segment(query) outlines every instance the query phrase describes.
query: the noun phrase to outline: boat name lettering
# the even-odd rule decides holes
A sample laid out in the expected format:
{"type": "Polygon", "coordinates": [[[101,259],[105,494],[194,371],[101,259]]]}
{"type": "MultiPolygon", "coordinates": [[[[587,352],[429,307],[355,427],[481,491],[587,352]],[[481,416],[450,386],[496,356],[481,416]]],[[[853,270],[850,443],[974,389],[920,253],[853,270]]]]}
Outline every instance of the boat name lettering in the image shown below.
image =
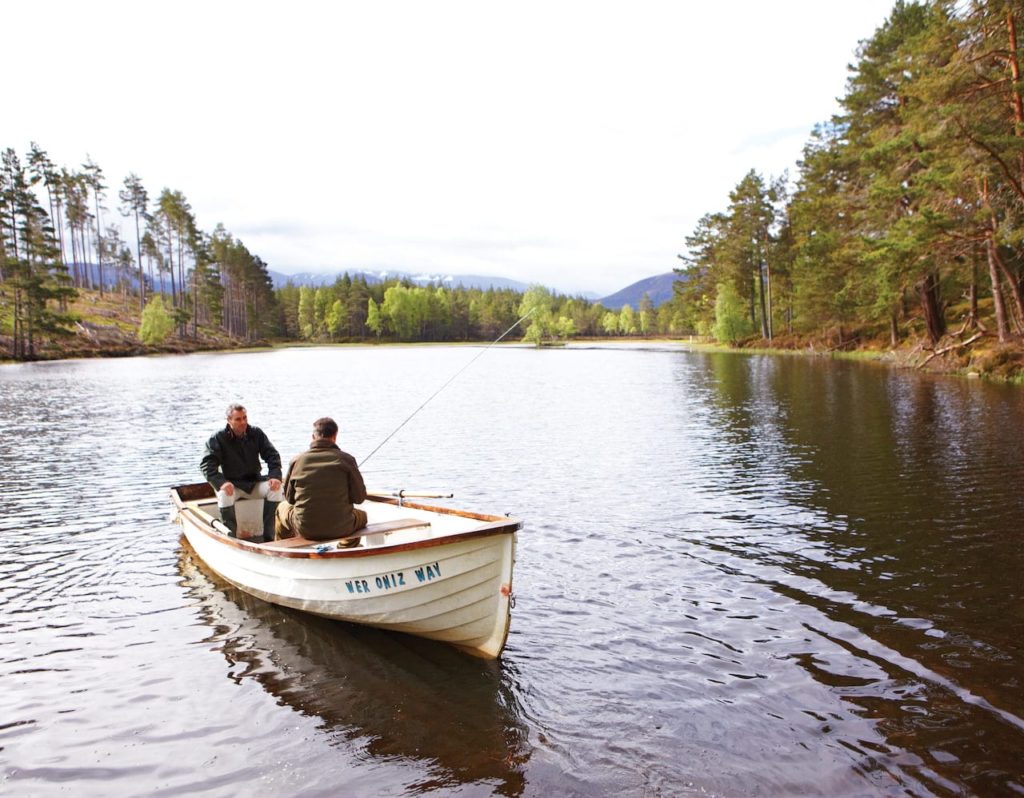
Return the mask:
{"type": "Polygon", "coordinates": [[[438,561],[432,564],[428,564],[415,569],[414,572],[419,582],[429,581],[440,577],[441,573],[438,561]]]}
{"type": "MultiPolygon", "coordinates": [[[[403,572],[393,572],[374,577],[372,582],[368,579],[359,579],[347,580],[344,584],[349,594],[365,594],[380,591],[385,591],[408,585],[403,572]]],[[[439,562],[435,562],[415,568],[414,573],[419,583],[431,581],[441,577],[441,572],[439,562]]]]}
{"type": "MultiPolygon", "coordinates": [[[[386,590],[407,585],[403,572],[394,572],[387,574],[378,576],[374,578],[373,582],[377,590],[386,590]]],[[[372,592],[371,584],[368,579],[354,579],[345,582],[345,586],[349,594],[363,594],[372,592]]]]}
{"type": "Polygon", "coordinates": [[[403,572],[398,572],[375,577],[375,583],[378,589],[390,589],[394,587],[406,585],[403,572]]]}

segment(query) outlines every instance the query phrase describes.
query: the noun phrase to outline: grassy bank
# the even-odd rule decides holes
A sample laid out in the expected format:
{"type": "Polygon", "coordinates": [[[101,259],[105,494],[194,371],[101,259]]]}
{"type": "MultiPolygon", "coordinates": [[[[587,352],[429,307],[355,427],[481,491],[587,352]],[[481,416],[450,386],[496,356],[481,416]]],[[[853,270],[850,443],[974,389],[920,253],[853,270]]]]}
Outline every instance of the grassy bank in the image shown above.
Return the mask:
{"type": "MultiPolygon", "coordinates": [[[[98,292],[81,290],[77,298],[70,304],[68,311],[74,320],[65,334],[37,337],[34,343],[35,359],[40,360],[99,357],[122,357],[143,355],[251,348],[269,345],[263,342],[246,341],[224,334],[222,330],[200,326],[193,337],[190,324],[185,336],[172,334],[162,344],[146,345],[138,337],[141,315],[137,297],[129,296],[126,301],[121,295],[107,292],[101,297],[98,292]]],[[[10,361],[12,353],[12,342],[9,325],[0,327],[0,360],[10,361]]]]}
{"type": "Polygon", "coordinates": [[[735,346],[724,346],[717,344],[701,344],[712,348],[754,354],[798,355],[839,359],[866,360],[906,369],[972,378],[981,378],[1024,386],[1024,341],[1016,340],[1000,344],[995,336],[985,335],[972,341],[973,336],[951,334],[933,347],[927,339],[916,336],[907,338],[894,347],[883,344],[876,339],[863,340],[842,346],[830,346],[828,342],[808,336],[787,336],[769,341],[760,338],[743,340],[735,346]]]}

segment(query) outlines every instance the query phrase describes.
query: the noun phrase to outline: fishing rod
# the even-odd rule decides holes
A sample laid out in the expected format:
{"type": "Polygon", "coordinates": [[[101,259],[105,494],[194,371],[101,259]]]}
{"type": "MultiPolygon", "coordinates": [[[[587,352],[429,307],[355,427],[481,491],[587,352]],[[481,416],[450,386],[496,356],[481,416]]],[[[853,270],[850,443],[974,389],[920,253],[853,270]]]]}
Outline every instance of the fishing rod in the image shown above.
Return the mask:
{"type": "Polygon", "coordinates": [[[481,351],[453,375],[402,422],[375,448],[358,464],[360,468],[402,428],[426,406],[437,395],[480,357],[505,337],[514,329],[534,312],[535,308],[531,308],[528,312],[511,325],[508,329],[481,351]]]}

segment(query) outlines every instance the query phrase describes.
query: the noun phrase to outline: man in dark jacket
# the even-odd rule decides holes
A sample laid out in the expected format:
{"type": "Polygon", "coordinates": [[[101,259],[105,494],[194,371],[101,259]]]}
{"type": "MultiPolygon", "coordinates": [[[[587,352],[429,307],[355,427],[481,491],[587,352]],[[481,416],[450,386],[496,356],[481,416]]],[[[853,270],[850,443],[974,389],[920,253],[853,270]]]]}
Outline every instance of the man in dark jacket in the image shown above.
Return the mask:
{"type": "Polygon", "coordinates": [[[276,508],[283,498],[281,478],[281,457],[264,432],[259,428],[249,425],[245,408],[238,404],[231,404],[227,410],[227,425],[208,439],[201,466],[204,476],[217,492],[217,500],[223,522],[229,528],[232,538],[238,533],[234,504],[238,498],[262,498],[264,502],[263,515],[264,542],[274,539],[274,521],[276,508]],[[268,467],[268,477],[261,476],[261,457],[268,467]]]}
{"type": "MultiPolygon", "coordinates": [[[[343,537],[365,526],[367,521],[366,512],[353,506],[366,500],[366,489],[355,459],[336,445],[338,426],[331,418],[324,417],[315,421],[310,448],[290,461],[284,487],[285,499],[277,510],[278,532],[281,537],[301,536],[311,540],[331,540],[343,537]]],[[[348,545],[357,545],[358,540],[352,540],[348,545]]]]}

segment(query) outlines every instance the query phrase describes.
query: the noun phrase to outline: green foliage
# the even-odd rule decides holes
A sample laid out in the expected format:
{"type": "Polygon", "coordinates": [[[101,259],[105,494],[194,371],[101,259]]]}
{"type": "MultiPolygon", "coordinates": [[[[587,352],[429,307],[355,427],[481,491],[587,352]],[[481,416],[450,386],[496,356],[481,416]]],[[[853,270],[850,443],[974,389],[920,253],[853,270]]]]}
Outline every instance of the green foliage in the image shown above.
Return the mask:
{"type": "Polygon", "coordinates": [[[328,335],[333,339],[337,337],[341,332],[346,315],[342,301],[340,299],[334,301],[331,305],[325,319],[325,328],[328,335]]]}
{"type": "Polygon", "coordinates": [[[231,334],[251,340],[281,334],[292,310],[291,320],[295,320],[294,307],[285,309],[274,292],[267,265],[259,256],[253,255],[240,240],[233,237],[222,225],[218,225],[209,240],[210,259],[218,275],[223,311],[220,315],[222,329],[231,334]]]}
{"type": "Polygon", "coordinates": [[[554,339],[553,296],[547,288],[537,285],[532,285],[524,294],[518,310],[520,317],[529,315],[528,319],[524,322],[525,328],[523,340],[539,347],[544,341],[554,339]]]}
{"type": "Polygon", "coordinates": [[[426,321],[429,304],[424,290],[400,285],[394,285],[386,289],[380,313],[387,319],[389,327],[400,340],[414,340],[423,329],[426,321]]]}
{"type": "MultiPolygon", "coordinates": [[[[900,325],[922,324],[934,345],[946,330],[946,310],[952,298],[989,293],[992,305],[973,302],[965,321],[980,328],[979,313],[991,306],[998,338],[1024,334],[1024,90],[1018,75],[1024,65],[1024,4],[1003,2],[899,1],[873,37],[860,45],[838,116],[818,126],[805,148],[792,197],[784,180],[764,181],[752,170],[736,185],[726,210],[705,215],[687,240],[678,292],[685,323],[699,330],[709,327],[715,286],[729,284],[764,337],[770,338],[777,324],[795,332],[821,332],[845,337],[844,328],[887,325],[895,343],[900,325]]],[[[722,329],[723,317],[716,301],[713,326],[729,338],[736,334],[730,325],[722,329]]],[[[728,318],[737,313],[730,293],[728,318]]]]}
{"type": "Polygon", "coordinates": [[[157,345],[163,343],[174,329],[175,322],[164,303],[162,295],[156,294],[148,302],[142,313],[139,331],[139,337],[142,342],[148,345],[157,345]]]}
{"type": "Polygon", "coordinates": [[[619,332],[623,335],[635,335],[638,331],[638,325],[636,313],[631,306],[627,304],[622,307],[619,313],[619,332]]]}
{"type": "Polygon", "coordinates": [[[653,303],[646,291],[642,296],[639,305],[638,321],[641,334],[645,335],[649,335],[656,331],[657,327],[657,317],[653,303]]]}
{"type": "Polygon", "coordinates": [[[298,327],[299,335],[303,338],[309,339],[313,337],[316,330],[315,297],[315,289],[308,286],[302,286],[299,291],[298,318],[298,327]]]}
{"type": "Polygon", "coordinates": [[[13,149],[3,151],[0,173],[0,284],[0,321],[9,326],[12,342],[12,355],[17,359],[34,359],[40,339],[63,334],[71,320],[61,309],[75,293],[60,257],[59,245],[49,215],[40,203],[32,187],[40,180],[47,179],[52,173],[44,154],[34,144],[30,159],[34,173],[26,172],[13,149]]]}
{"type": "Polygon", "coordinates": [[[564,339],[573,338],[577,333],[576,326],[573,319],[565,316],[559,316],[554,326],[555,334],[557,338],[564,339]]]}
{"type": "Polygon", "coordinates": [[[333,305],[335,301],[332,293],[326,288],[321,287],[316,289],[314,296],[314,326],[318,336],[332,335],[328,319],[333,305]]]}
{"type": "Polygon", "coordinates": [[[718,285],[715,306],[715,323],[712,330],[712,334],[719,342],[732,344],[751,334],[753,329],[753,325],[744,307],[745,303],[731,283],[725,282],[718,285]]]}
{"type": "Polygon", "coordinates": [[[787,285],[784,278],[790,258],[787,245],[784,203],[786,177],[767,181],[752,169],[730,193],[730,204],[725,212],[705,215],[691,236],[686,239],[688,254],[683,259],[688,266],[680,271],[686,279],[679,288],[678,297],[685,307],[680,324],[692,328],[712,325],[714,311],[712,301],[717,292],[716,285],[729,281],[737,295],[744,299],[751,324],[759,324],[764,338],[771,338],[774,333],[773,302],[787,285]]]}
{"type": "Polygon", "coordinates": [[[383,331],[383,319],[378,305],[371,297],[368,301],[368,308],[366,325],[376,336],[379,339],[383,331]]]}
{"type": "Polygon", "coordinates": [[[0,178],[0,316],[10,317],[14,357],[33,358],[37,339],[64,334],[70,321],[66,311],[76,287],[104,290],[112,283],[121,291],[126,303],[129,293],[137,293],[142,310],[148,286],[170,284],[170,301],[164,308],[184,336],[191,321],[191,336],[198,336],[199,325],[217,325],[230,334],[251,339],[280,333],[284,314],[278,306],[266,264],[219,225],[211,236],[200,230],[183,192],[164,188],[152,204],[139,176],[129,173],[119,194],[121,214],[134,220],[134,253],[116,225],[102,225],[106,187],[103,169],[89,158],[80,170],[56,167],[34,141],[28,156],[29,170],[24,170],[14,150],[5,150],[0,178]],[[97,270],[77,265],[91,262],[97,270]],[[39,202],[45,196],[47,208],[39,202]],[[2,307],[9,300],[13,308],[2,307]]]}

